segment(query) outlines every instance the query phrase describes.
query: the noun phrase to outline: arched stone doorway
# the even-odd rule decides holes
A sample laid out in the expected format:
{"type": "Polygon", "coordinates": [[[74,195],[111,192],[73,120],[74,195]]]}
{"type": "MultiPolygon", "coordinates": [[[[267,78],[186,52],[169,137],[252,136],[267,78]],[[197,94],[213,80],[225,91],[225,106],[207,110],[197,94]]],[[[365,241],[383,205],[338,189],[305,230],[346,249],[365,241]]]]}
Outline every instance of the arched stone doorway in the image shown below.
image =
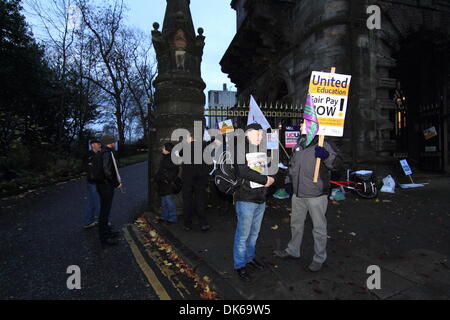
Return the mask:
{"type": "Polygon", "coordinates": [[[444,155],[447,131],[444,117],[447,112],[446,105],[449,70],[448,65],[448,54],[440,42],[444,39],[444,35],[424,31],[420,31],[411,35],[401,43],[400,50],[393,55],[397,62],[397,66],[391,70],[392,77],[397,79],[397,87],[391,95],[397,104],[392,117],[395,123],[393,134],[397,143],[397,147],[399,151],[407,153],[410,160],[416,162],[420,168],[431,171],[440,171],[444,169],[444,155]],[[430,130],[430,135],[425,135],[426,130],[430,130]]]}
{"type": "Polygon", "coordinates": [[[449,66],[450,54],[450,39],[448,13],[430,9],[385,5],[383,7],[383,19],[382,30],[375,33],[379,41],[376,54],[377,60],[376,70],[378,75],[377,101],[382,101],[380,112],[387,112],[390,125],[389,129],[384,131],[382,139],[389,140],[396,143],[394,154],[405,155],[411,163],[421,169],[429,171],[437,171],[448,170],[448,120],[446,116],[448,112],[450,70],[449,66]],[[431,133],[427,138],[425,132],[429,129],[431,133]],[[391,106],[386,102],[390,100],[391,106]]]}

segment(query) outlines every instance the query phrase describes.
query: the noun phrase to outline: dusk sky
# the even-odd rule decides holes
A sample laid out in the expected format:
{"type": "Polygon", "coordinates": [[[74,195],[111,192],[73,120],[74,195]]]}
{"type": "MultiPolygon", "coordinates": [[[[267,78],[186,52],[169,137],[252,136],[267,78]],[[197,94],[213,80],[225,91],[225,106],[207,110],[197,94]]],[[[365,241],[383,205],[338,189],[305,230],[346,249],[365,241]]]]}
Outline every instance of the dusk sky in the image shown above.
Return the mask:
{"type": "MultiPolygon", "coordinates": [[[[216,0],[212,1],[200,0],[191,0],[191,12],[196,30],[200,27],[205,29],[206,44],[203,58],[202,71],[202,76],[207,85],[207,90],[221,90],[224,82],[231,86],[230,81],[226,75],[222,73],[219,63],[225,52],[232,40],[236,31],[236,18],[235,11],[230,7],[231,0],[216,0]]],[[[166,0],[129,0],[130,13],[129,14],[130,24],[134,25],[150,34],[153,22],[159,22],[162,28],[166,4],[166,0]]]]}
{"type": "MultiPolygon", "coordinates": [[[[235,91],[235,88],[226,75],[222,73],[219,63],[235,34],[236,28],[236,18],[235,11],[230,7],[231,0],[216,0],[212,1],[200,0],[191,0],[191,12],[193,17],[195,30],[201,27],[205,30],[204,34],[206,41],[202,67],[202,77],[207,85],[205,92],[206,96],[208,90],[222,90],[223,84],[227,83],[228,87],[235,91]]],[[[150,38],[153,23],[158,22],[162,28],[166,6],[166,0],[128,0],[127,4],[129,8],[128,17],[128,25],[136,27],[147,33],[150,38]]],[[[33,19],[30,14],[26,14],[28,23],[33,27],[33,32],[39,41],[40,35],[39,29],[35,27],[37,20],[33,19]]],[[[27,0],[24,0],[25,8],[27,0]]]]}

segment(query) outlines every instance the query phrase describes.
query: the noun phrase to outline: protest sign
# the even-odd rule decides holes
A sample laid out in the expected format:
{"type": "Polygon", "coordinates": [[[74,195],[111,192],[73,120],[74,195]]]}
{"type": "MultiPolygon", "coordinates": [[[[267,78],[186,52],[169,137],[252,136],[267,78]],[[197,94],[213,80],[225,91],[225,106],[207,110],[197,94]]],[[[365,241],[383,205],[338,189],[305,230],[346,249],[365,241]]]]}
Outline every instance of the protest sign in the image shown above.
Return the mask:
{"type": "Polygon", "coordinates": [[[352,76],[348,75],[320,72],[313,72],[311,78],[309,92],[316,107],[316,111],[319,123],[319,136],[328,136],[343,137],[345,120],[347,110],[349,90],[352,76]]]}
{"type": "Polygon", "coordinates": [[[426,140],[428,140],[433,138],[434,137],[438,136],[437,131],[435,127],[431,127],[431,128],[424,130],[425,141],[426,140]]]}
{"type": "Polygon", "coordinates": [[[221,134],[225,134],[229,133],[234,132],[234,127],[232,121],[233,120],[228,120],[220,122],[219,123],[219,129],[221,134]]]}
{"type": "Polygon", "coordinates": [[[413,172],[410,167],[407,160],[401,160],[400,163],[406,176],[408,176],[410,179],[412,183],[413,184],[402,184],[399,186],[403,189],[409,189],[423,187],[426,185],[424,184],[416,184],[413,179],[412,176],[413,172]]]}
{"type": "Polygon", "coordinates": [[[406,176],[409,176],[413,174],[413,173],[407,161],[408,160],[401,160],[400,162],[404,172],[406,176]]]}
{"type": "Polygon", "coordinates": [[[279,137],[278,132],[274,132],[276,133],[268,133],[267,136],[267,149],[270,150],[277,150],[279,149],[278,144],[279,146],[279,137]]]}
{"type": "Polygon", "coordinates": [[[285,138],[285,142],[286,148],[290,149],[294,149],[296,146],[299,138],[301,134],[300,133],[300,127],[296,126],[291,126],[293,127],[286,127],[285,138]]]}

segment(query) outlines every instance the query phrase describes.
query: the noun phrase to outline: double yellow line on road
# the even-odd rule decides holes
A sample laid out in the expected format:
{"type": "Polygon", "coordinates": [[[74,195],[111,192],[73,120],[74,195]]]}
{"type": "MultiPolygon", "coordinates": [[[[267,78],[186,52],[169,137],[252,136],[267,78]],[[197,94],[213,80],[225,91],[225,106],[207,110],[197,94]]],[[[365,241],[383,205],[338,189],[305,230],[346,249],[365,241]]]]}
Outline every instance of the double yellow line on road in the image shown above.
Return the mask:
{"type": "Polygon", "coordinates": [[[127,228],[126,227],[123,229],[125,237],[138,264],[141,269],[160,300],[173,300],[169,295],[164,287],[161,283],[158,278],[154,272],[150,267],[141,253],[135,242],[131,236],[127,228]]]}

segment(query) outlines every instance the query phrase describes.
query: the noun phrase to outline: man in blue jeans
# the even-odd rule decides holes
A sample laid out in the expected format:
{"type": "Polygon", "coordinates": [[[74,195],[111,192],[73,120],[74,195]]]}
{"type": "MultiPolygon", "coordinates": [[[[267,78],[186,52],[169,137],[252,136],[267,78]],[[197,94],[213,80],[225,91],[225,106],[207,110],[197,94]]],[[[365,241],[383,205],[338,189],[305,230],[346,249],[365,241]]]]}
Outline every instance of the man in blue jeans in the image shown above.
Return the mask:
{"type": "Polygon", "coordinates": [[[84,161],[84,168],[87,175],[87,187],[88,193],[87,202],[87,206],[85,210],[84,221],[84,228],[89,229],[94,227],[99,223],[95,220],[99,218],[100,208],[100,200],[96,185],[94,174],[93,162],[95,157],[101,149],[101,144],[98,139],[94,139],[90,141],[91,149],[85,157],[83,163],[84,161]]]}
{"type": "Polygon", "coordinates": [[[165,143],[161,150],[162,156],[159,168],[155,176],[155,181],[158,187],[158,193],[161,198],[161,208],[162,208],[160,220],[165,223],[170,225],[177,222],[177,218],[176,205],[174,199],[174,184],[179,172],[179,168],[172,162],[171,157],[171,153],[174,147],[173,143],[165,143]]]}
{"type": "Polygon", "coordinates": [[[252,124],[246,127],[245,151],[245,155],[236,154],[240,148],[236,148],[235,155],[236,173],[239,178],[243,179],[241,184],[234,194],[234,200],[236,205],[237,221],[238,219],[234,243],[233,255],[234,259],[234,267],[242,281],[250,282],[251,278],[248,272],[247,267],[254,269],[264,269],[263,265],[255,259],[256,244],[259,234],[266,206],[266,198],[267,188],[271,186],[275,181],[272,177],[262,174],[263,162],[258,160],[258,155],[261,156],[257,151],[257,147],[261,144],[264,132],[259,124],[252,124]],[[240,164],[239,158],[244,161],[240,164]]]}

